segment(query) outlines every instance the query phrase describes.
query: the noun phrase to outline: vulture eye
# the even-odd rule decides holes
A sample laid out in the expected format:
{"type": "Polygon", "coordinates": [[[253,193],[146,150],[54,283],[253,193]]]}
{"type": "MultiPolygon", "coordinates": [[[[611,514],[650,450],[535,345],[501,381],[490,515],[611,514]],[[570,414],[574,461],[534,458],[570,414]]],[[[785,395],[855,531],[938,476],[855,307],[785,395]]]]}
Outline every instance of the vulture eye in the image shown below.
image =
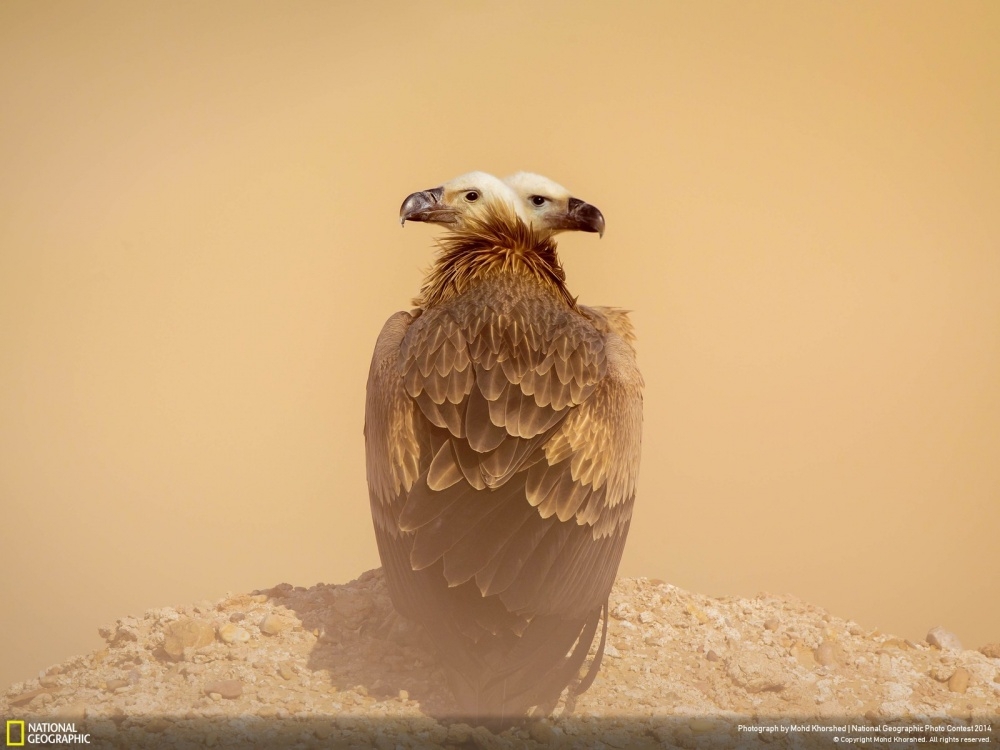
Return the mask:
{"type": "Polygon", "coordinates": [[[467,201],[471,203],[477,201],[479,198],[479,193],[476,191],[469,191],[464,196],[467,201]]]}
{"type": "Polygon", "coordinates": [[[539,207],[545,204],[546,200],[543,196],[536,195],[529,198],[534,206],[539,207]]]}

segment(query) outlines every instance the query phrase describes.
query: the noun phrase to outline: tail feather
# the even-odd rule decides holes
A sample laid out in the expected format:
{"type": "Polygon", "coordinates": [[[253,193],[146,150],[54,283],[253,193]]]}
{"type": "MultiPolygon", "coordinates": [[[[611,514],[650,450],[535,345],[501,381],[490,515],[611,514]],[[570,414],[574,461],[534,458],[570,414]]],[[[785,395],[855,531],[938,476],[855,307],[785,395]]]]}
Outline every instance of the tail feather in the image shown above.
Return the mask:
{"type": "Polygon", "coordinates": [[[589,667],[586,675],[574,689],[574,694],[579,695],[586,691],[593,683],[599,671],[602,662],[606,644],[606,639],[608,628],[608,603],[606,600],[602,608],[602,616],[603,622],[601,639],[593,660],[589,667]]]}
{"type": "Polygon", "coordinates": [[[461,719],[470,723],[499,727],[524,714],[533,706],[554,704],[580,671],[593,643],[599,622],[603,619],[604,625],[597,653],[584,680],[575,690],[578,694],[588,688],[596,675],[606,642],[607,622],[607,605],[606,601],[583,621],[567,620],[553,616],[534,618],[520,637],[507,634],[482,638],[477,643],[455,638],[453,633],[430,634],[440,653],[461,719]]]}

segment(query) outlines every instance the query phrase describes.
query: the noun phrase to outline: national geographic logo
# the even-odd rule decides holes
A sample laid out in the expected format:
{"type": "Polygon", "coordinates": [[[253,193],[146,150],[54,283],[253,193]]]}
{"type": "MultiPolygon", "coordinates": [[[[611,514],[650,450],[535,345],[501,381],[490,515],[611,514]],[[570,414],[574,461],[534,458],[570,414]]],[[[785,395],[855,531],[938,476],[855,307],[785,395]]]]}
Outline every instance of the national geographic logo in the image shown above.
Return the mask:
{"type": "Polygon", "coordinates": [[[5,742],[7,747],[21,747],[34,745],[85,744],[89,745],[91,741],[90,734],[76,731],[75,723],[28,722],[24,720],[6,720],[5,742]]]}

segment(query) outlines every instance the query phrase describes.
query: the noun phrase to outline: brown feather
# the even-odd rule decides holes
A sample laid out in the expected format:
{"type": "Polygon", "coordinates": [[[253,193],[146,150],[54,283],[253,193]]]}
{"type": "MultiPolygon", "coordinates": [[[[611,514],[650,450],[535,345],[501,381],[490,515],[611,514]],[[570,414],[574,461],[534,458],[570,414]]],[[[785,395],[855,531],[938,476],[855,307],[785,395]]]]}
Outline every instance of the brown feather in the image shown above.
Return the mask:
{"type": "Polygon", "coordinates": [[[640,445],[642,380],[635,365],[634,332],[625,312],[616,309],[580,306],[568,292],[554,242],[497,205],[439,241],[440,251],[415,303],[418,309],[391,317],[378,340],[369,375],[365,434],[371,504],[380,553],[393,601],[403,614],[422,623],[438,649],[459,703],[477,722],[492,714],[509,718],[538,703],[552,701],[575,676],[593,640],[618,567],[631,516],[640,445]]]}
{"type": "Polygon", "coordinates": [[[484,220],[471,216],[467,226],[451,232],[439,241],[440,253],[413,305],[422,309],[433,308],[463,293],[476,281],[497,273],[530,275],[548,286],[552,294],[572,309],[576,307],[576,300],[569,293],[565,285],[565,275],[556,253],[556,246],[550,237],[534,232],[515,216],[501,206],[490,207],[484,220]]]}

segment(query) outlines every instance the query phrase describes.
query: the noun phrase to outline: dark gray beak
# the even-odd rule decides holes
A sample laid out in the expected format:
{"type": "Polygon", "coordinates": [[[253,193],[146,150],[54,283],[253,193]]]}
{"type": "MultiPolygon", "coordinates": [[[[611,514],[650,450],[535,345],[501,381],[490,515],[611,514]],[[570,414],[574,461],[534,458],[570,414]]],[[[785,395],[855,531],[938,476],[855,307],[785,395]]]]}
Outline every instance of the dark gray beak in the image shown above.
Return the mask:
{"type": "Polygon", "coordinates": [[[403,226],[407,220],[431,223],[453,223],[455,219],[455,211],[441,203],[443,192],[443,187],[438,187],[431,189],[412,193],[405,199],[400,209],[400,221],[403,226]]]}
{"type": "Polygon", "coordinates": [[[605,228],[605,221],[601,211],[592,205],[576,198],[570,197],[568,203],[568,210],[563,224],[560,228],[573,231],[597,232],[602,238],[605,228]]]}

